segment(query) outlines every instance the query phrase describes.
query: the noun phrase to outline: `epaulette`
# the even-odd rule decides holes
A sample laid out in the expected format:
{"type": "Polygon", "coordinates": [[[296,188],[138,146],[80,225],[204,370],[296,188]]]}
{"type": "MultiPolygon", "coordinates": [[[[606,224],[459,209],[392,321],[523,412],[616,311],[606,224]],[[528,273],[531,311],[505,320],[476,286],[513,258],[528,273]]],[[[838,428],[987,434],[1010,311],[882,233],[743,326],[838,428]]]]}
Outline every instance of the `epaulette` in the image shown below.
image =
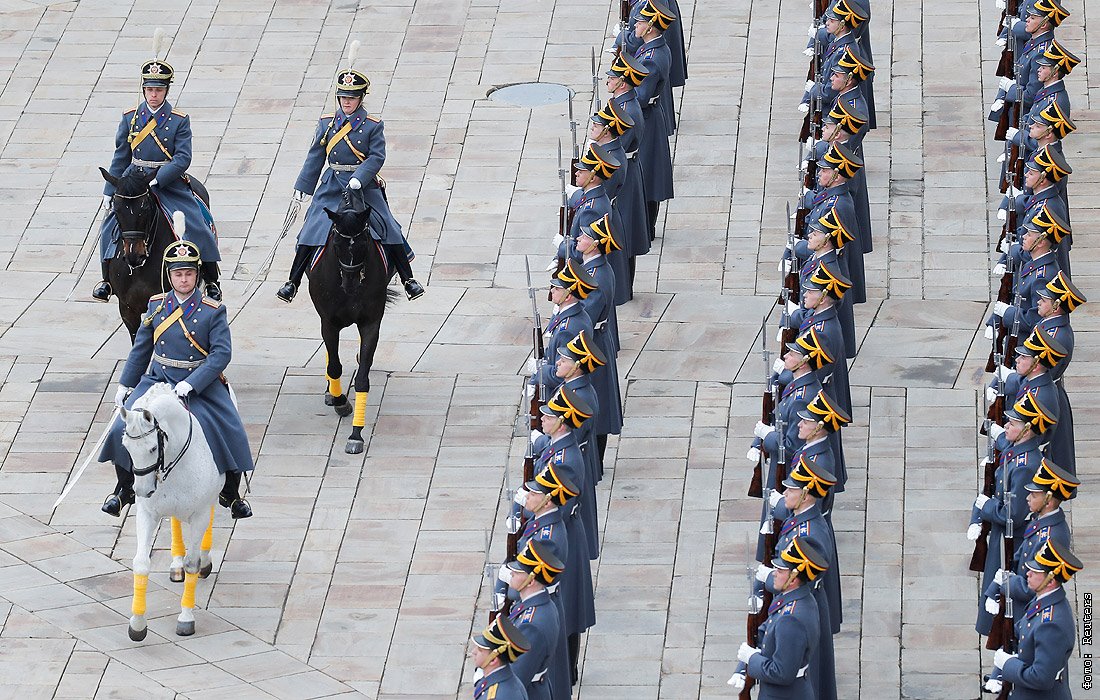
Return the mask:
{"type": "Polygon", "coordinates": [[[528,623],[532,621],[536,611],[536,607],[529,607],[524,609],[523,613],[520,616],[516,622],[519,623],[528,623]]]}
{"type": "Polygon", "coordinates": [[[128,110],[123,113],[124,116],[133,114],[137,111],[136,107],[128,110]]]}
{"type": "Polygon", "coordinates": [[[1053,614],[1054,606],[1050,606],[1043,609],[1041,615],[1041,622],[1050,622],[1053,618],[1053,614]]]}
{"type": "Polygon", "coordinates": [[[538,541],[542,541],[545,539],[550,539],[552,536],[553,524],[551,524],[543,527],[538,530],[537,534],[541,540],[538,541]]]}
{"type": "Polygon", "coordinates": [[[319,117],[319,120],[331,119],[335,116],[334,113],[327,113],[329,114],[324,114],[319,117]]]}
{"type": "Polygon", "coordinates": [[[498,688],[498,684],[493,684],[488,690],[487,700],[495,700],[497,694],[498,688]]]}
{"type": "Polygon", "coordinates": [[[810,527],[808,521],[804,521],[799,524],[799,536],[809,536],[810,532],[810,527]]]}
{"type": "Polygon", "coordinates": [[[164,299],[168,295],[165,293],[160,293],[162,294],[157,294],[150,297],[149,301],[150,303],[154,302],[158,302],[164,299]]]}
{"type": "Polygon", "coordinates": [[[366,118],[369,120],[377,123],[381,123],[381,118],[368,114],[367,113],[366,118]]]}
{"type": "Polygon", "coordinates": [[[170,112],[174,115],[181,117],[188,117],[187,113],[174,109],[170,112]]]}
{"type": "Polygon", "coordinates": [[[560,464],[564,463],[565,450],[560,450],[562,451],[555,452],[552,458],[555,464],[560,464]]]}
{"type": "Polygon", "coordinates": [[[797,601],[791,601],[782,608],[779,613],[781,615],[788,615],[793,614],[797,603],[797,601]]]}
{"type": "Polygon", "coordinates": [[[202,302],[205,305],[209,306],[213,308],[218,308],[222,305],[221,302],[205,297],[203,297],[202,302]]]}

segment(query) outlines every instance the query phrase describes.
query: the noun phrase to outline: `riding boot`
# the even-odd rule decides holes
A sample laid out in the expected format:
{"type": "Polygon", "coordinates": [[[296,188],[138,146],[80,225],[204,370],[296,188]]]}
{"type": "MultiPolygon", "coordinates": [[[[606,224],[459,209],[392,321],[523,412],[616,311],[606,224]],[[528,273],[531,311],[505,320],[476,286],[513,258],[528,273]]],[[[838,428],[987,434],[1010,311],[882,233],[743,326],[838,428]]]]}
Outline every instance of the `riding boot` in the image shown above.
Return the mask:
{"type": "Polygon", "coordinates": [[[579,656],[580,634],[578,633],[567,636],[567,641],[569,661],[571,672],[571,683],[574,687],[579,679],[579,656]]]}
{"type": "Polygon", "coordinates": [[[219,276],[219,267],[217,262],[204,262],[202,265],[202,277],[205,284],[205,288],[204,293],[206,297],[216,301],[222,301],[222,292],[218,284],[219,276]]]}
{"type": "Polygon", "coordinates": [[[391,265],[396,269],[405,289],[409,301],[422,297],[425,292],[423,286],[414,279],[410,262],[402,244],[384,244],[387,257],[391,265]]]}
{"type": "Polygon", "coordinates": [[[655,228],[659,213],[660,202],[646,201],[647,211],[647,219],[649,238],[652,243],[655,239],[655,228]]]}
{"type": "Polygon", "coordinates": [[[221,506],[230,508],[232,519],[252,517],[252,511],[247,501],[239,496],[239,492],[241,477],[241,472],[229,471],[225,473],[225,482],[219,496],[219,502],[221,506]]]}
{"type": "Polygon", "coordinates": [[[124,506],[131,505],[136,501],[133,488],[134,478],[132,473],[116,464],[115,466],[117,481],[116,488],[105,500],[101,507],[102,511],[115,517],[119,517],[124,506]]]}
{"type": "Polygon", "coordinates": [[[295,256],[291,267],[289,280],[276,292],[276,297],[287,303],[291,303],[297,292],[310,259],[315,251],[315,247],[311,246],[299,245],[296,249],[295,256]]]}
{"type": "Polygon", "coordinates": [[[102,279],[93,290],[91,295],[93,299],[103,302],[107,302],[112,294],[112,289],[109,280],[109,272],[110,260],[101,260],[102,279]]]}

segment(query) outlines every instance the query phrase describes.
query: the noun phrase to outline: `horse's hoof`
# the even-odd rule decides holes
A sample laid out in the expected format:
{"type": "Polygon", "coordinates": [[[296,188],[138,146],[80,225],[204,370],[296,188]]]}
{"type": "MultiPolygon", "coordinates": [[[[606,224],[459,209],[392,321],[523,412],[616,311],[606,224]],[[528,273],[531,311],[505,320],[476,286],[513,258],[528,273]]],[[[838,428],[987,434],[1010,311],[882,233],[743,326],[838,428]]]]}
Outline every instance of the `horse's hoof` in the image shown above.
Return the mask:
{"type": "Polygon", "coordinates": [[[346,403],[346,396],[338,397],[333,397],[330,393],[326,392],[324,397],[324,401],[326,406],[332,406],[336,405],[337,398],[343,398],[346,403]]]}
{"type": "Polygon", "coordinates": [[[349,454],[361,454],[364,450],[364,441],[360,440],[348,440],[345,447],[345,452],[349,454]]]}
{"type": "Polygon", "coordinates": [[[149,629],[145,627],[139,630],[135,629],[132,626],[128,628],[128,635],[131,641],[142,642],[146,637],[149,629]]]}
{"type": "Polygon", "coordinates": [[[202,565],[198,573],[200,579],[208,578],[212,571],[212,560],[204,565],[202,565]]]}
{"type": "Polygon", "coordinates": [[[346,417],[352,413],[353,407],[351,403],[347,401],[346,396],[341,396],[340,398],[344,399],[342,403],[338,403],[334,404],[334,409],[337,414],[342,417],[346,417]]]}
{"type": "Polygon", "coordinates": [[[174,583],[180,583],[184,581],[184,569],[181,567],[171,567],[169,574],[169,580],[174,583]]]}
{"type": "Polygon", "coordinates": [[[186,621],[188,622],[177,621],[176,630],[176,634],[179,636],[190,636],[194,634],[195,630],[195,621],[186,621]]]}

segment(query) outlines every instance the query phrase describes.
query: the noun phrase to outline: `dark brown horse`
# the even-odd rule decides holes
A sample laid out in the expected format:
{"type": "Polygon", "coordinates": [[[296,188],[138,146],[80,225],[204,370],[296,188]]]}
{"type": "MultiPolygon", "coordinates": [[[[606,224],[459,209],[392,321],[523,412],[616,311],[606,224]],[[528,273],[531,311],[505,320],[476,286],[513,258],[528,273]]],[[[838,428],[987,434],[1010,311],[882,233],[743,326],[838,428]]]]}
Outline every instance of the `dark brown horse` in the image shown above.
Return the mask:
{"type": "MultiPolygon", "coordinates": [[[[147,310],[149,298],[167,289],[167,282],[162,270],[161,257],[165,249],[176,240],[171,223],[150,190],[149,184],[155,173],[146,176],[134,171],[117,178],[100,167],[102,177],[116,188],[112,201],[112,210],[119,227],[120,235],[115,256],[110,262],[108,280],[118,301],[120,315],[133,340],[143,316],[147,310]]],[[[190,178],[190,185],[208,207],[210,197],[204,186],[196,178],[190,178]]]]}
{"type": "Polygon", "coordinates": [[[381,247],[371,233],[370,222],[371,209],[358,200],[354,206],[344,205],[339,211],[325,210],[332,222],[330,233],[319,259],[308,271],[310,295],[321,322],[321,334],[326,348],[328,389],[325,396],[326,405],[331,405],[340,416],[353,414],[353,408],[341,386],[342,366],[339,356],[339,336],[342,329],[352,325],[357,327],[360,338],[358,365],[352,380],[355,396],[352,429],[344,450],[351,454],[361,453],[365,447],[362,433],[370,384],[369,375],[379,338],[380,327],[386,306],[399,295],[387,287],[393,273],[384,260],[381,247]]]}

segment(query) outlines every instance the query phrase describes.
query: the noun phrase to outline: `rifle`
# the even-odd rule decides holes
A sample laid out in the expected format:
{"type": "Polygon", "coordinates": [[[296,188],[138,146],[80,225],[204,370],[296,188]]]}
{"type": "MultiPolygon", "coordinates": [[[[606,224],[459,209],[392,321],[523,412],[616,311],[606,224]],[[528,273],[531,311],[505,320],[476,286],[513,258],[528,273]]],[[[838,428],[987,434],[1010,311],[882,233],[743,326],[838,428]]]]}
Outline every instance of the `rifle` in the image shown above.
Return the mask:
{"type": "MultiPolygon", "coordinates": [[[[986,429],[984,422],[982,431],[987,435],[987,451],[983,479],[982,493],[987,496],[993,497],[995,490],[996,467],[1000,460],[991,432],[986,429]]],[[[978,572],[983,572],[988,552],[988,537],[991,527],[989,521],[981,520],[981,532],[976,542],[968,570],[978,572]]],[[[999,374],[994,374],[994,382],[997,392],[997,398],[986,411],[987,417],[992,420],[999,409],[1003,421],[1004,395],[1003,384],[999,374]]],[[[987,402],[983,392],[983,408],[987,402]]]]}
{"type": "Polygon", "coordinates": [[[568,105],[568,112],[569,122],[572,139],[573,154],[571,164],[570,176],[572,185],[576,183],[576,178],[580,157],[580,144],[578,140],[578,128],[579,124],[574,118],[573,99],[574,93],[570,90],[568,105]]]}
{"type": "MultiPolygon", "coordinates": [[[[1002,12],[1001,21],[998,26],[998,33],[1000,28],[1007,29],[1006,45],[999,60],[995,75],[999,77],[1015,78],[1015,66],[1014,62],[1015,46],[1015,37],[1011,25],[1010,18],[1006,2],[1006,8],[1002,12]]],[[[1013,10],[1011,14],[1015,15],[1017,10],[1013,10]]],[[[1015,5],[1015,1],[1011,4],[1015,5]]]]}
{"type": "MultiPolygon", "coordinates": [[[[518,550],[518,541],[525,525],[522,508],[514,501],[517,490],[511,487],[509,472],[506,464],[505,469],[505,493],[507,500],[508,515],[506,519],[507,536],[506,541],[506,556],[505,561],[510,561],[516,558],[518,550]]],[[[513,602],[505,595],[498,609],[496,614],[507,617],[513,602]]],[[[533,465],[533,443],[528,439],[527,454],[533,465]]],[[[527,458],[525,458],[524,469],[527,470],[527,458]]]]}
{"type": "MultiPolygon", "coordinates": [[[[773,420],[773,415],[776,405],[771,378],[771,360],[766,341],[766,329],[767,315],[764,315],[761,326],[761,351],[765,369],[765,389],[763,393],[761,422],[770,425],[773,420]]],[[[754,498],[763,497],[763,464],[767,458],[762,439],[759,449],[760,456],[754,469],[747,495],[754,498]]]]}
{"type": "Polygon", "coordinates": [[[619,24],[620,22],[619,32],[623,29],[629,29],[629,23],[631,12],[631,5],[630,0],[620,0],[619,5],[619,24]]]}
{"type": "Polygon", "coordinates": [[[1015,356],[1015,349],[1019,341],[1021,307],[1022,296],[1017,283],[1016,288],[1014,302],[1014,318],[1011,331],[1007,340],[1004,351],[1003,364],[1009,367],[1013,367],[1015,356]]]}
{"type": "Polygon", "coordinates": [[[488,617],[488,624],[492,624],[498,614],[496,606],[497,602],[495,598],[495,582],[497,578],[496,570],[496,566],[490,562],[491,548],[491,541],[492,537],[490,529],[486,529],[484,533],[485,537],[485,555],[483,563],[483,576],[487,582],[492,597],[488,617]]]}
{"type": "MultiPolygon", "coordinates": [[[[566,171],[563,164],[561,139],[558,143],[558,171],[561,194],[561,204],[559,210],[559,234],[566,243],[567,251],[573,249],[569,234],[573,217],[573,213],[568,206],[568,197],[566,183],[566,171]]],[[[561,272],[566,262],[565,258],[558,257],[555,275],[561,272]]],[[[553,300],[548,292],[548,301],[553,300]]]]}
{"type": "MultiPolygon", "coordinates": [[[[1000,611],[994,619],[990,634],[987,640],[986,648],[991,650],[1001,648],[1010,653],[1014,652],[1015,638],[1013,602],[1007,582],[1002,587],[1000,603],[1000,611]]],[[[1005,531],[1003,539],[1003,548],[1002,568],[1009,573],[1015,568],[1014,529],[1012,510],[1014,495],[1010,489],[1008,464],[1003,466],[1001,475],[1002,483],[1002,493],[1006,515],[1005,531]]]]}
{"type": "Polygon", "coordinates": [[[782,329],[781,338],[780,357],[785,356],[787,343],[793,342],[797,335],[796,329],[788,327],[789,316],[787,305],[792,298],[800,299],[800,287],[799,270],[796,264],[797,258],[794,251],[795,245],[795,235],[792,229],[789,201],[786,205],[787,245],[784,259],[781,263],[780,271],[782,276],[780,294],[777,302],[783,309],[781,317],[782,329]]]}
{"type": "MultiPolygon", "coordinates": [[[[533,376],[536,388],[531,397],[530,408],[530,430],[539,430],[541,425],[539,408],[543,398],[543,386],[539,379],[541,366],[545,360],[545,352],[541,320],[537,305],[535,287],[533,286],[528,258],[525,255],[525,267],[528,289],[528,294],[532,303],[533,313],[532,341],[533,345],[533,355],[536,361],[536,370],[533,376]]],[[[525,483],[534,477],[528,476],[525,464],[525,483]]]]}
{"type": "Polygon", "coordinates": [[[599,77],[594,46],[591,50],[591,60],[593,103],[592,114],[599,112],[602,108],[600,98],[599,77]]]}
{"type": "MultiPolygon", "coordinates": [[[[1023,108],[1022,101],[1019,99],[1010,103],[1006,100],[999,119],[997,127],[995,131],[994,139],[998,141],[1005,140],[1008,126],[1019,121],[1023,108]]],[[[1009,29],[1006,45],[1006,52],[1015,53],[1015,36],[1011,29],[1009,29]]],[[[1022,94],[1016,97],[1021,98],[1022,94]]]]}
{"type": "MultiPolygon", "coordinates": [[[[758,609],[750,609],[746,621],[746,640],[749,645],[759,648],[759,628],[767,620],[767,611],[770,603],[762,602],[758,609]]],[[[756,680],[748,675],[746,663],[739,662],[735,669],[735,673],[745,673],[745,685],[739,694],[739,700],[750,700],[752,688],[756,680]]],[[[750,600],[755,600],[756,583],[755,568],[752,564],[747,564],[746,569],[750,595],[750,600]]],[[[749,542],[746,536],[746,552],[751,551],[749,542]]],[[[765,590],[764,596],[770,597],[770,593],[765,590]]]]}
{"type": "MultiPolygon", "coordinates": [[[[804,142],[812,136],[819,139],[821,132],[821,98],[811,93],[810,107],[806,115],[798,138],[799,142],[804,142]]],[[[820,86],[822,65],[821,58],[821,46],[815,34],[814,47],[814,56],[810,63],[807,79],[815,82],[815,86],[820,86]]],[[[820,12],[814,22],[815,26],[819,25],[820,12]]]]}

